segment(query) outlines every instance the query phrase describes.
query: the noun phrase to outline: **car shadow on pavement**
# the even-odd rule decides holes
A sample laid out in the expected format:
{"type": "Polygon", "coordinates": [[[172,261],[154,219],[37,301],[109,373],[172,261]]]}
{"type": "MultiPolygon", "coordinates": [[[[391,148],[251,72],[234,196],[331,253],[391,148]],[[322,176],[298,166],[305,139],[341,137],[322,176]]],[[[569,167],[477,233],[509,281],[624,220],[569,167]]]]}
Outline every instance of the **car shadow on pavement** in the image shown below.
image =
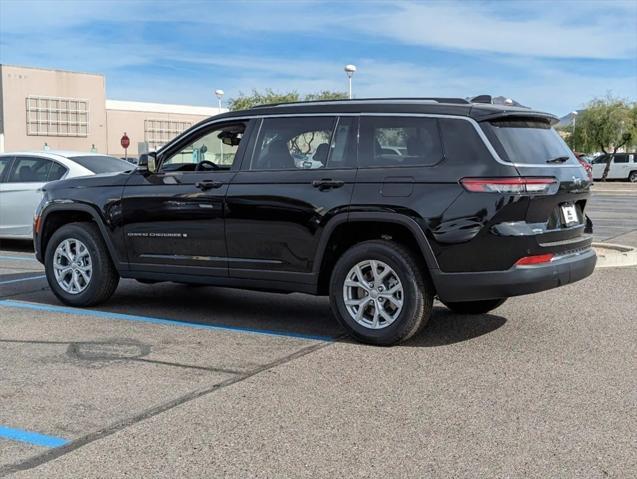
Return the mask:
{"type": "Polygon", "coordinates": [[[0,239],[0,250],[12,251],[22,253],[34,253],[33,245],[33,241],[29,239],[24,240],[4,239],[0,239]]]}
{"type": "Polygon", "coordinates": [[[414,337],[402,344],[402,346],[413,347],[428,347],[443,346],[470,340],[490,333],[503,326],[507,320],[500,316],[492,314],[470,315],[462,315],[454,313],[443,307],[434,307],[432,315],[424,329],[414,337]]]}
{"type": "Polygon", "coordinates": [[[333,316],[327,298],[301,294],[287,294],[267,293],[211,286],[189,286],[172,283],[161,283],[153,285],[143,285],[133,281],[128,281],[119,288],[111,299],[97,308],[112,312],[163,318],[179,321],[272,331],[277,331],[281,333],[318,335],[334,338],[340,338],[344,333],[333,316]]]}

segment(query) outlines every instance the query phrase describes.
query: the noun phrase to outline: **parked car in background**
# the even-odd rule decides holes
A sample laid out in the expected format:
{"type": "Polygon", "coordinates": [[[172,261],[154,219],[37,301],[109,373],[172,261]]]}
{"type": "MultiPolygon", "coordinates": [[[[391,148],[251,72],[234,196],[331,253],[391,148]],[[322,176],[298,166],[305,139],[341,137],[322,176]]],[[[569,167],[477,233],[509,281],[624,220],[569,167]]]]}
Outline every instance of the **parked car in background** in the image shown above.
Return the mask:
{"type": "Polygon", "coordinates": [[[113,157],[94,153],[59,151],[42,151],[40,152],[21,152],[0,154],[0,238],[31,239],[34,212],[42,197],[41,186],[50,181],[104,173],[121,172],[135,168],[130,163],[113,157]]]}
{"type": "Polygon", "coordinates": [[[592,161],[593,177],[594,180],[598,180],[602,178],[607,162],[609,156],[613,156],[608,174],[607,179],[626,180],[633,182],[637,182],[637,153],[617,153],[613,155],[604,154],[597,157],[592,161]]]}

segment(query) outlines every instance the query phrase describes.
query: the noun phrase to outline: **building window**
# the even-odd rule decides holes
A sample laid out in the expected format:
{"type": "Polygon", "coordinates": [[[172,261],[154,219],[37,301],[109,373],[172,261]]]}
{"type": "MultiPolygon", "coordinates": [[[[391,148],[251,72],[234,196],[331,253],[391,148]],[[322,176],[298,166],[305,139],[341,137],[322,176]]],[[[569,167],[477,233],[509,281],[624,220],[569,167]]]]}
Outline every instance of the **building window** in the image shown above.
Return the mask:
{"type": "Polygon", "coordinates": [[[54,97],[28,96],[26,100],[26,110],[27,134],[33,136],[88,137],[89,113],[88,101],[83,99],[54,97]]]}
{"type": "Polygon", "coordinates": [[[145,122],[144,129],[145,141],[148,145],[149,150],[157,150],[178,135],[187,129],[192,125],[190,122],[166,120],[147,119],[145,122]]]}

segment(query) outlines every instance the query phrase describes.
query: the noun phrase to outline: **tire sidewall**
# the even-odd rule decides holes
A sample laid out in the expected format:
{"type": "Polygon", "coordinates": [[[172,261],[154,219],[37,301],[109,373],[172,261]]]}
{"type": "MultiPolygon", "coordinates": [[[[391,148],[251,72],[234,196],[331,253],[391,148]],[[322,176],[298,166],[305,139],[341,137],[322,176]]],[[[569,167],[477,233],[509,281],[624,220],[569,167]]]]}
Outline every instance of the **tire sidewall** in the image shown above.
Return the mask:
{"type": "Polygon", "coordinates": [[[80,226],[76,225],[66,225],[54,233],[47,245],[45,256],[45,271],[48,282],[54,294],[60,298],[64,303],[81,306],[92,302],[95,297],[99,296],[101,287],[100,280],[104,275],[103,255],[91,231],[80,226]],[[88,287],[80,293],[76,294],[71,294],[63,290],[59,285],[55,276],[53,265],[54,255],[55,251],[62,241],[73,238],[80,241],[87,247],[91,259],[92,269],[92,274],[88,287]]]}
{"type": "Polygon", "coordinates": [[[361,245],[348,250],[340,259],[334,269],[330,283],[330,301],[340,324],[352,334],[356,339],[381,345],[393,344],[409,334],[415,327],[415,323],[421,318],[413,318],[422,308],[423,296],[417,280],[408,263],[388,246],[376,244],[374,245],[361,245]],[[362,326],[351,317],[344,303],[343,290],[344,281],[351,268],[358,263],[365,260],[378,260],[384,262],[393,269],[398,276],[403,286],[403,307],[399,316],[392,324],[384,328],[375,330],[362,326]]]}

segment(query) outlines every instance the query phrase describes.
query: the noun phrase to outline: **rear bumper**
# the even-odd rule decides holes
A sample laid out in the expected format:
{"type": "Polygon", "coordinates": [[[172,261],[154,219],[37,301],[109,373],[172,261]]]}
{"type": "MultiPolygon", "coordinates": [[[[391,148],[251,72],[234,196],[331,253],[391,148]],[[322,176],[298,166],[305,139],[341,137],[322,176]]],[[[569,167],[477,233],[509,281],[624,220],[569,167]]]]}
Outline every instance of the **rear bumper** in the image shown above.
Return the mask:
{"type": "Polygon", "coordinates": [[[561,286],[578,281],[592,274],[597,260],[596,253],[592,248],[559,258],[547,264],[527,266],[516,266],[504,271],[453,273],[436,272],[432,275],[438,297],[443,301],[469,301],[489,299],[504,298],[538,292],[561,286]]]}

